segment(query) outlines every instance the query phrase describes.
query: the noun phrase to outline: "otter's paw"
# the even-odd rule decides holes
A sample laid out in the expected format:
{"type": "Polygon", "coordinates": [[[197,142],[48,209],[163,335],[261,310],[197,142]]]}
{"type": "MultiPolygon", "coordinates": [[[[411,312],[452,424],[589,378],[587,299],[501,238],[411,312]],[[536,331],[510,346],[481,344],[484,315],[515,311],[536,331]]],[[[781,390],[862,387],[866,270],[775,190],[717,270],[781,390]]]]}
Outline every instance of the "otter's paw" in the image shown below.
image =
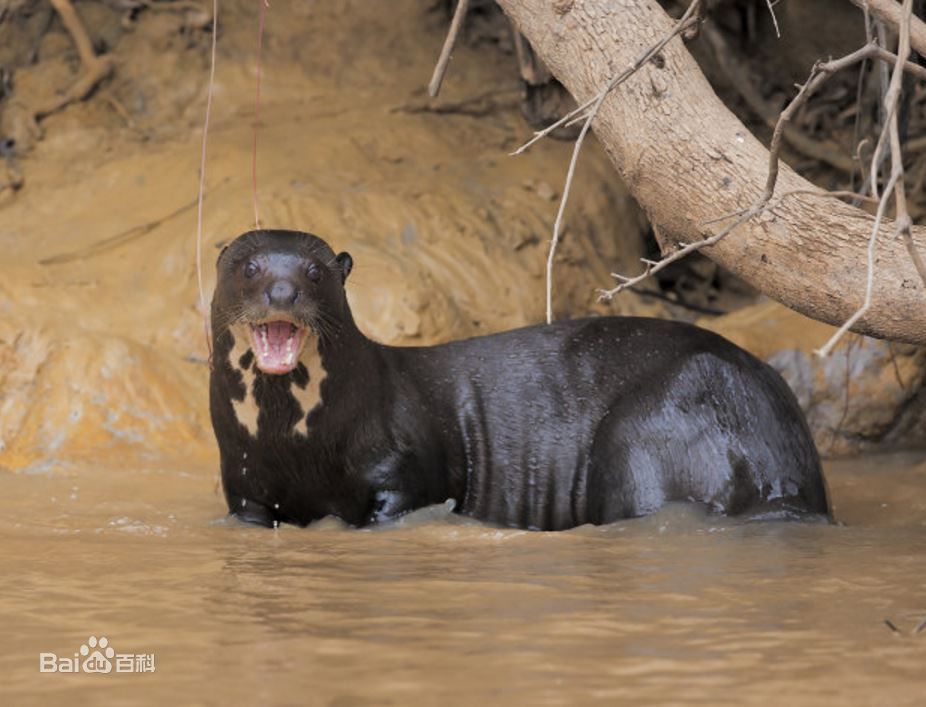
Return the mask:
{"type": "Polygon", "coordinates": [[[392,490],[378,490],[373,494],[372,509],[367,518],[367,524],[374,523],[385,523],[396,519],[412,510],[407,495],[400,491],[392,490]]]}
{"type": "Polygon", "coordinates": [[[235,506],[230,508],[230,515],[241,522],[252,525],[258,525],[263,527],[274,528],[278,526],[279,522],[271,509],[257,502],[241,498],[235,506]]]}

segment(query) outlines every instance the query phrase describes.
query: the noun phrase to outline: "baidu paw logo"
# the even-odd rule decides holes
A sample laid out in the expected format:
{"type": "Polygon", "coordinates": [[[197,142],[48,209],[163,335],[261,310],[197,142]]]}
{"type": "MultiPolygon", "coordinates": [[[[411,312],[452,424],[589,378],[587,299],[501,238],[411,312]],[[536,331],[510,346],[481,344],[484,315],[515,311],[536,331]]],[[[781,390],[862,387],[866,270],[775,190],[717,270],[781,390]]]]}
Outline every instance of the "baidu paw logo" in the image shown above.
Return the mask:
{"type": "Polygon", "coordinates": [[[99,674],[122,673],[155,673],[155,655],[151,653],[116,653],[107,637],[91,635],[85,643],[81,644],[78,650],[69,655],[61,655],[51,652],[40,652],[39,657],[39,670],[43,673],[95,673],[99,674]]]}
{"type": "Polygon", "coordinates": [[[109,644],[108,639],[104,636],[98,640],[95,636],[90,636],[87,643],[81,645],[79,651],[80,655],[84,657],[82,664],[83,671],[87,673],[111,673],[113,665],[111,660],[115,655],[115,651],[109,644]]]}

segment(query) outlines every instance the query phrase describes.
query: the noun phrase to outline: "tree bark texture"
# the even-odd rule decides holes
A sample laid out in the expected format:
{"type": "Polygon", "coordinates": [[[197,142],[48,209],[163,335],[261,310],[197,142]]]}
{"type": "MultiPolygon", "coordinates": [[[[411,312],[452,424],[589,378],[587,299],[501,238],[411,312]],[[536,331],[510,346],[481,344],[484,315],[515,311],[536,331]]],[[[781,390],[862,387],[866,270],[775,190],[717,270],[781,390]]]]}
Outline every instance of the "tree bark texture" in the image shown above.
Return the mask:
{"type": "MultiPolygon", "coordinates": [[[[680,39],[675,37],[664,49],[660,60],[645,65],[604,101],[593,128],[628,186],[664,239],[663,245],[694,242],[719,232],[727,222],[706,224],[717,217],[751,206],[762,193],[768,171],[768,151],[718,98],[680,39]]],[[[866,250],[874,219],[866,212],[831,198],[803,195],[781,198],[785,192],[817,189],[782,163],[772,207],[702,252],[777,301],[806,315],[839,326],[862,305],[866,276],[866,250]]],[[[611,78],[672,29],[673,22],[654,0],[497,0],[551,70],[580,103],[595,95],[611,78]]],[[[873,336],[926,345],[926,292],[901,239],[893,239],[893,224],[887,220],[880,229],[872,306],[853,330],[873,336]]],[[[926,228],[914,227],[914,240],[920,252],[926,252],[926,228]]]]}

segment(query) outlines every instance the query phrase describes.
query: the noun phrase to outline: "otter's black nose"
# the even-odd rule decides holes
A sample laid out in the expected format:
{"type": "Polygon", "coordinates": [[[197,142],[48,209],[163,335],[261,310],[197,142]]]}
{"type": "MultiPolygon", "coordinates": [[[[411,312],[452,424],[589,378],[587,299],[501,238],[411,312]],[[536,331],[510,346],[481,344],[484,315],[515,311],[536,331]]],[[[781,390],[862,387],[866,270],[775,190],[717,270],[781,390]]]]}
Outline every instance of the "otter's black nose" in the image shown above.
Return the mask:
{"type": "Polygon", "coordinates": [[[298,292],[295,288],[292,283],[286,280],[277,280],[271,284],[266,293],[268,302],[271,306],[284,307],[291,305],[295,302],[298,296],[298,292]]]}

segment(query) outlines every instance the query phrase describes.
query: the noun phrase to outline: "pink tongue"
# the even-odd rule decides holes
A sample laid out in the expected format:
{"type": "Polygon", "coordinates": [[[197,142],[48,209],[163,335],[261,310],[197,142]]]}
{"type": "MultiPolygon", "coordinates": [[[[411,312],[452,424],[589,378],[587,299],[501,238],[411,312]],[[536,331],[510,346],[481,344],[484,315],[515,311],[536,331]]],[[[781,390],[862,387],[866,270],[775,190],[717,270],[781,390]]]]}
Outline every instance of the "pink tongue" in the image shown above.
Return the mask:
{"type": "Polygon", "coordinates": [[[267,322],[266,329],[267,340],[271,350],[282,352],[291,336],[292,332],[292,325],[288,322],[282,321],[267,322]]]}

